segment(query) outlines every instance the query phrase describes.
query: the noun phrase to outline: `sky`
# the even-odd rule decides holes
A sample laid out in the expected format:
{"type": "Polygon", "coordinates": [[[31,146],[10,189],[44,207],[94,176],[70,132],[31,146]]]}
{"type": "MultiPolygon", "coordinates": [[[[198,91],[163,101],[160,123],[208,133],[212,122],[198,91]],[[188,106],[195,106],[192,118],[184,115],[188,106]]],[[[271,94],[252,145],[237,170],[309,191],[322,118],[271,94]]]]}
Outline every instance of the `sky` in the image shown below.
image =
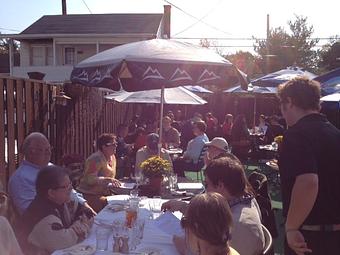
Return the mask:
{"type": "MultiPolygon", "coordinates": [[[[340,34],[339,18],[340,0],[325,0],[321,1],[309,0],[287,0],[283,1],[273,0],[198,0],[67,0],[67,14],[112,13],[163,13],[163,5],[170,3],[174,5],[171,9],[171,38],[178,38],[219,38],[211,41],[219,46],[230,46],[219,48],[225,53],[230,53],[237,50],[252,51],[252,47],[230,47],[234,46],[252,46],[254,41],[244,40],[222,40],[221,38],[265,38],[266,34],[267,13],[270,15],[270,28],[281,26],[288,30],[287,22],[294,19],[295,15],[302,15],[308,17],[308,24],[314,27],[313,37],[326,38],[340,34]]],[[[54,15],[61,14],[61,0],[0,0],[0,32],[6,34],[19,33],[35,21],[44,15],[54,15]]],[[[326,44],[328,40],[320,40],[319,44],[326,44]]],[[[186,40],[197,44],[199,40],[186,40]]]]}

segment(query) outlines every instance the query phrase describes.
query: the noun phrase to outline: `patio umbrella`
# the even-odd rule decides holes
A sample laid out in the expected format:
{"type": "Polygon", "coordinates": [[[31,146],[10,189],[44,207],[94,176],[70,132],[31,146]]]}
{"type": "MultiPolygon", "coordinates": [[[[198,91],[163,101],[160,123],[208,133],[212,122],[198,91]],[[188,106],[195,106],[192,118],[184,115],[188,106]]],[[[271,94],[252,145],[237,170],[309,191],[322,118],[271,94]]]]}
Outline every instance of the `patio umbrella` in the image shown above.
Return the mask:
{"type": "Polygon", "coordinates": [[[254,108],[253,117],[253,127],[254,129],[256,120],[257,102],[257,97],[260,96],[275,96],[277,92],[277,87],[264,87],[254,86],[250,83],[247,90],[242,89],[241,86],[239,86],[233,87],[222,92],[237,95],[244,97],[250,97],[254,98],[254,105],[253,110],[254,108]]]}
{"type": "Polygon", "coordinates": [[[327,95],[335,93],[340,91],[340,68],[338,68],[331,71],[316,77],[313,79],[315,80],[321,83],[321,91],[323,95],[327,95]]]}
{"type": "Polygon", "coordinates": [[[184,88],[192,92],[197,93],[208,94],[212,94],[213,92],[203,87],[196,85],[188,85],[184,86],[184,88]]]}
{"type": "Polygon", "coordinates": [[[288,67],[285,69],[283,69],[273,73],[271,73],[257,79],[252,80],[251,83],[256,86],[267,87],[276,87],[281,84],[294,78],[301,76],[305,76],[310,79],[312,79],[316,77],[316,75],[310,72],[309,72],[302,68],[296,67],[288,67]]]}
{"type": "MultiPolygon", "coordinates": [[[[141,91],[133,92],[121,91],[110,94],[105,96],[106,99],[114,100],[118,102],[125,103],[152,103],[161,104],[161,88],[156,90],[141,91]]],[[[165,88],[164,93],[164,104],[173,104],[194,105],[200,105],[205,104],[208,102],[186,89],[182,87],[177,87],[175,88],[165,88]]]]}
{"type": "MultiPolygon", "coordinates": [[[[201,85],[212,84],[224,88],[230,87],[233,84],[240,82],[243,87],[247,89],[247,81],[238,70],[227,60],[215,52],[206,48],[199,47],[188,43],[164,39],[154,39],[130,43],[115,47],[97,54],[81,62],[72,70],[71,77],[72,82],[88,86],[109,88],[118,91],[122,89],[129,91],[135,91],[157,89],[161,88],[161,116],[163,116],[164,87],[175,87],[185,85],[201,85]]],[[[160,137],[162,137],[162,122],[160,122],[160,137]]]]}

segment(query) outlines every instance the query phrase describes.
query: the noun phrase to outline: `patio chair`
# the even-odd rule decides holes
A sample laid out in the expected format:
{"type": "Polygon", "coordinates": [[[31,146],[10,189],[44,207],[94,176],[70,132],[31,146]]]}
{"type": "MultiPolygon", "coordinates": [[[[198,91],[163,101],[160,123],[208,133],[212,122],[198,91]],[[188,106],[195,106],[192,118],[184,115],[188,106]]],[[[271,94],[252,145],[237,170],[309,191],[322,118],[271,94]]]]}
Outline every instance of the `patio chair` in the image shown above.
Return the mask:
{"type": "Polygon", "coordinates": [[[267,255],[274,254],[273,249],[273,240],[271,235],[268,229],[263,225],[262,224],[262,228],[264,235],[265,242],[264,247],[262,254],[263,255],[267,255]]]}
{"type": "Polygon", "coordinates": [[[202,171],[204,166],[204,158],[208,148],[208,146],[203,146],[202,150],[201,150],[199,158],[197,163],[193,164],[192,165],[188,170],[185,170],[185,172],[195,172],[197,173],[197,177],[196,178],[198,182],[199,180],[203,181],[203,175],[202,171]]]}

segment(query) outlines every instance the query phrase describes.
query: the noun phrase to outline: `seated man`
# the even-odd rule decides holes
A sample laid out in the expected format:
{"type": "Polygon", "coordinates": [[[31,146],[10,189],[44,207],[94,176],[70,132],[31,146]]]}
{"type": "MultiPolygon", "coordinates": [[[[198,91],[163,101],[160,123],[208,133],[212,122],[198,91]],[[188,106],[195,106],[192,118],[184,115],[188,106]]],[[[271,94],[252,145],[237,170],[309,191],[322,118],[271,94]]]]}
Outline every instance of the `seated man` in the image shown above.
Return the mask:
{"type": "MultiPolygon", "coordinates": [[[[146,142],[146,146],[145,146],[138,150],[136,156],[135,173],[143,171],[140,167],[141,163],[150,157],[158,155],[158,148],[159,138],[158,134],[154,133],[150,133],[152,134],[147,135],[146,142]]],[[[164,159],[169,161],[172,166],[171,156],[170,158],[170,156],[166,151],[165,149],[161,148],[161,152],[160,156],[164,159]]]]}
{"type": "Polygon", "coordinates": [[[195,136],[195,138],[188,142],[187,148],[182,157],[177,158],[173,163],[174,163],[174,172],[179,176],[184,177],[184,171],[186,170],[190,170],[194,165],[198,163],[200,155],[202,150],[205,145],[209,140],[206,134],[205,135],[206,128],[206,124],[202,121],[198,121],[200,122],[195,122],[193,125],[193,132],[195,136]]]}
{"type": "Polygon", "coordinates": [[[166,148],[175,147],[175,148],[179,147],[180,143],[180,135],[178,131],[178,130],[171,126],[172,121],[170,117],[166,116],[163,119],[163,131],[162,144],[167,146],[166,147],[166,148]]]}
{"type": "MultiPolygon", "coordinates": [[[[251,191],[250,185],[246,177],[242,163],[237,158],[228,156],[211,160],[205,171],[205,176],[206,192],[216,192],[222,195],[228,202],[231,209],[233,221],[233,227],[231,233],[232,238],[230,242],[230,245],[243,255],[258,255],[263,251],[264,245],[264,237],[260,217],[260,211],[254,195],[251,191]]],[[[174,211],[178,210],[185,214],[188,204],[182,201],[171,200],[162,205],[162,209],[174,211]]]]}
{"type": "Polygon", "coordinates": [[[130,156],[131,156],[133,148],[133,144],[127,144],[125,140],[128,134],[128,125],[124,124],[120,124],[117,129],[117,146],[116,150],[117,168],[117,173],[116,175],[118,179],[123,177],[125,176],[126,177],[130,176],[131,170],[131,166],[132,164],[130,156]]]}
{"type": "MultiPolygon", "coordinates": [[[[24,156],[24,159],[21,163],[17,170],[11,175],[9,182],[9,194],[12,200],[16,210],[21,214],[24,212],[33,200],[36,195],[35,182],[40,169],[48,165],[51,165],[50,161],[51,155],[51,147],[49,142],[45,136],[41,133],[33,132],[26,137],[22,145],[21,150],[24,156]]],[[[80,196],[72,196],[85,206],[89,207],[86,201],[80,196]]],[[[76,195],[76,191],[72,190],[73,194],[76,195]]]]}
{"type": "Polygon", "coordinates": [[[205,145],[207,146],[207,151],[204,158],[204,162],[206,166],[211,162],[211,160],[230,155],[229,150],[230,152],[229,146],[226,140],[222,137],[216,137],[211,140],[211,141],[206,143],[205,145]]]}

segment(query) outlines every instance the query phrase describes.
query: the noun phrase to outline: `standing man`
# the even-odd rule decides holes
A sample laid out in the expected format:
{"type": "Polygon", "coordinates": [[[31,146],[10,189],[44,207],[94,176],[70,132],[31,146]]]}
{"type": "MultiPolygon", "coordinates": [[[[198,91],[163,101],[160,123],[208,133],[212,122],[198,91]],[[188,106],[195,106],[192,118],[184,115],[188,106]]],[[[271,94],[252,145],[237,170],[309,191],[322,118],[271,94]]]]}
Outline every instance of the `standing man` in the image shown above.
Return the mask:
{"type": "MultiPolygon", "coordinates": [[[[49,142],[47,138],[41,133],[37,132],[33,132],[26,137],[22,145],[21,150],[24,156],[24,159],[21,163],[17,170],[11,175],[9,182],[9,194],[17,211],[21,214],[26,210],[36,196],[36,192],[35,183],[39,172],[41,168],[45,167],[50,164],[51,152],[51,147],[49,142]]],[[[86,201],[82,198],[78,196],[72,196],[85,206],[90,208],[93,211],[88,205],[86,201]]],[[[73,189],[73,195],[75,192],[73,189]]]]}
{"type": "Polygon", "coordinates": [[[283,204],[283,214],[286,219],[285,225],[286,239],[285,254],[301,254],[323,255],[340,254],[340,155],[340,131],[327,121],[325,117],[319,113],[320,88],[318,83],[304,78],[296,78],[279,86],[278,94],[281,104],[281,111],[289,127],[284,136],[280,151],[279,166],[280,170],[283,204]]]}

